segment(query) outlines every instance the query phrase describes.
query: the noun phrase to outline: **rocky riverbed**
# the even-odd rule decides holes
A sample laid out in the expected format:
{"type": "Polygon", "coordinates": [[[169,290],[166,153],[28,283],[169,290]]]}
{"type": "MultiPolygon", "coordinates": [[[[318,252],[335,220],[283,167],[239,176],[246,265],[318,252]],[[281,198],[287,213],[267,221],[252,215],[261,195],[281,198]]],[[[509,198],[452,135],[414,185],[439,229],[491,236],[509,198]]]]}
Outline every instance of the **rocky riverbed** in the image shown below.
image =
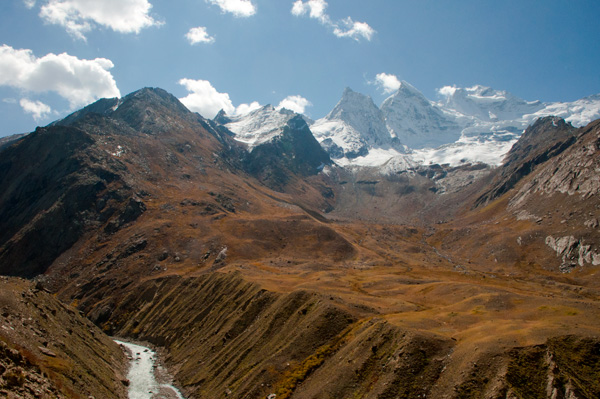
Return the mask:
{"type": "Polygon", "coordinates": [[[166,373],[161,372],[162,367],[156,363],[157,359],[156,353],[152,350],[144,346],[118,340],[114,341],[122,346],[127,353],[130,361],[130,367],[127,376],[129,381],[128,392],[129,399],[185,399],[178,389],[166,381],[166,373]]]}

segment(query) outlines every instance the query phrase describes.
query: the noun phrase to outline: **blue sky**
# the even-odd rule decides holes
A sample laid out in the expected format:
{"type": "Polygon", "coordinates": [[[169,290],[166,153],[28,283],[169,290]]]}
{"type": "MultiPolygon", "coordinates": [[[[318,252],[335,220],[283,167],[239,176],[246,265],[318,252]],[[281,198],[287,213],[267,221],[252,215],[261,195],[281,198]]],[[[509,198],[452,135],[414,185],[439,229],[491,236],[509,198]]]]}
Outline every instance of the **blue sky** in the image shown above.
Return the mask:
{"type": "Polygon", "coordinates": [[[210,118],[219,106],[231,113],[242,112],[259,104],[281,104],[304,112],[314,119],[322,117],[334,107],[346,86],[371,96],[378,105],[389,95],[396,79],[407,81],[435,101],[438,88],[448,85],[467,87],[479,84],[507,91],[527,100],[571,101],[600,92],[600,2],[596,0],[495,0],[369,0],[107,0],[1,0],[0,11],[0,136],[29,131],[62,117],[100,97],[122,95],[146,86],[162,87],[180,98],[192,109],[210,118]],[[186,36],[195,27],[196,43],[186,36]]]}

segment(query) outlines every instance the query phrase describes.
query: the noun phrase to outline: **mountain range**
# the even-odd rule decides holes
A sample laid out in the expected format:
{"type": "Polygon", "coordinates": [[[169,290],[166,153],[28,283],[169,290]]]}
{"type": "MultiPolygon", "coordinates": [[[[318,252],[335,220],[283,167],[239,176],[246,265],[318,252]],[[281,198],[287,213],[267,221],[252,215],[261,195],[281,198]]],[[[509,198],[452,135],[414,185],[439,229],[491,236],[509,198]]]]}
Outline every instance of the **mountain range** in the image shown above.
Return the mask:
{"type": "MultiPolygon", "coordinates": [[[[398,90],[377,107],[371,98],[346,88],[339,102],[329,114],[314,122],[306,118],[314,135],[335,162],[343,166],[381,166],[395,158],[394,164],[406,165],[435,163],[456,166],[468,162],[480,162],[496,166],[500,164],[504,156],[526,128],[537,119],[546,116],[559,116],[579,128],[600,117],[600,94],[569,103],[542,103],[538,101],[525,101],[505,91],[498,91],[481,85],[468,88],[446,87],[439,89],[441,100],[437,102],[431,101],[409,83],[402,81],[398,90]]],[[[266,105],[259,111],[235,117],[235,121],[225,125],[235,133],[238,141],[251,143],[269,138],[265,131],[274,132],[281,119],[282,111],[266,105]]]]}
{"type": "Polygon", "coordinates": [[[159,88],[144,88],[119,99],[103,99],[28,135],[6,138],[0,145],[0,365],[0,393],[18,397],[125,398],[128,382],[124,377],[127,360],[111,337],[142,342],[155,347],[182,393],[189,398],[534,398],[596,398],[600,396],[600,205],[600,120],[585,122],[598,113],[598,96],[569,103],[528,102],[488,88],[443,88],[444,100],[431,102],[405,82],[378,108],[370,98],[346,88],[341,100],[325,118],[315,121],[291,111],[265,106],[244,115],[218,114],[212,121],[186,109],[176,97],[159,88]]]}

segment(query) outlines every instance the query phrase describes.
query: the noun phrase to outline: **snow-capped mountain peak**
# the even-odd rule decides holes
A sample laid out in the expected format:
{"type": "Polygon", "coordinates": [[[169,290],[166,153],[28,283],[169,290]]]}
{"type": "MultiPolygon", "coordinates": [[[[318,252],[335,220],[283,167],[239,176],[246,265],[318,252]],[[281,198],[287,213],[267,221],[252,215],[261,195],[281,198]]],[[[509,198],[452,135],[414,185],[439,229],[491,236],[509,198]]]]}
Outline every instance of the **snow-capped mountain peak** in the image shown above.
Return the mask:
{"type": "Polygon", "coordinates": [[[406,82],[402,81],[399,89],[384,101],[381,107],[388,128],[391,134],[396,137],[404,144],[411,148],[434,147],[456,141],[460,137],[461,127],[457,122],[455,116],[446,112],[434,103],[426,99],[424,95],[411,85],[406,82]]]}
{"type": "Polygon", "coordinates": [[[538,118],[555,114],[578,127],[600,117],[600,95],[592,96],[570,103],[542,103],[538,101],[526,101],[508,92],[480,85],[464,88],[449,85],[438,90],[443,100],[436,102],[428,100],[421,92],[403,80],[398,90],[385,100],[379,110],[368,96],[346,89],[339,103],[326,117],[316,122],[311,128],[322,145],[340,165],[377,166],[396,169],[410,164],[410,159],[419,164],[435,163],[456,165],[467,162],[482,162],[493,165],[500,164],[505,154],[526,128],[538,118]],[[372,126],[378,126],[376,137],[387,138],[379,141],[373,140],[372,126]],[[385,122],[387,135],[379,122],[383,115],[385,122]],[[409,147],[407,155],[402,149],[399,142],[409,147]],[[393,158],[395,162],[387,162],[393,158]]]}
{"type": "Polygon", "coordinates": [[[348,87],[346,87],[340,100],[329,114],[324,118],[330,120],[342,120],[351,124],[360,124],[362,121],[355,117],[356,112],[362,114],[373,113],[377,114],[379,110],[371,98],[371,97],[354,91],[348,87]]]}
{"type": "Polygon", "coordinates": [[[456,111],[464,115],[475,117],[484,121],[517,119],[526,114],[534,113],[544,108],[544,104],[538,101],[533,101],[529,102],[517,97],[506,91],[495,90],[485,86],[477,85],[469,88],[445,87],[439,90],[440,94],[445,95],[445,99],[440,104],[445,108],[456,111]]]}
{"type": "Polygon", "coordinates": [[[395,93],[393,93],[391,97],[398,98],[411,98],[416,101],[424,103],[430,103],[421,92],[413,86],[406,81],[402,80],[398,89],[395,93]]]}
{"type": "Polygon", "coordinates": [[[364,155],[371,148],[401,148],[398,142],[393,139],[385,125],[385,121],[380,109],[375,105],[371,97],[356,92],[346,87],[340,100],[330,113],[323,118],[316,121],[310,128],[317,139],[333,158],[353,158],[364,155]]]}
{"type": "Polygon", "coordinates": [[[233,116],[226,116],[220,112],[218,116],[225,126],[235,134],[235,139],[248,145],[250,149],[256,146],[269,141],[280,134],[287,122],[297,114],[290,110],[284,108],[278,109],[269,104],[243,115],[233,116]]]}

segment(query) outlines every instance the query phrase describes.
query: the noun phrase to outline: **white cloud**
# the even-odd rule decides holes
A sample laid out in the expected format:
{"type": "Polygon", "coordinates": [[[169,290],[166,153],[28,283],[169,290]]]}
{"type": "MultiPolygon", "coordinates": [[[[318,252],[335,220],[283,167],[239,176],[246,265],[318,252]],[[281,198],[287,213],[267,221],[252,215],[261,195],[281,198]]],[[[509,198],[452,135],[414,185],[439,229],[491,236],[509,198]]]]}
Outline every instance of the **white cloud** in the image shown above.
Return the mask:
{"type": "Polygon", "coordinates": [[[120,92],[113,77],[109,71],[114,65],[110,60],[102,58],[91,60],[79,59],[66,53],[58,55],[51,53],[39,58],[35,57],[30,49],[16,49],[4,44],[0,49],[0,86],[7,86],[30,92],[55,92],[68,101],[72,109],[87,104],[103,97],[120,97],[120,92]]]}
{"type": "Polygon", "coordinates": [[[253,102],[250,104],[240,104],[237,108],[233,104],[228,93],[221,93],[216,90],[209,81],[203,80],[181,79],[178,83],[186,88],[191,93],[184,97],[179,99],[186,107],[192,111],[197,112],[207,118],[214,118],[218,112],[222,109],[229,115],[240,115],[251,111],[260,107],[259,102],[253,102]]]}
{"type": "Polygon", "coordinates": [[[261,107],[261,105],[256,101],[251,102],[253,103],[247,104],[240,104],[235,110],[235,115],[243,115],[253,111],[261,107]]]}
{"type": "Polygon", "coordinates": [[[331,22],[330,18],[325,12],[328,5],[324,0],[308,0],[305,4],[302,0],[298,0],[294,2],[291,13],[296,16],[302,16],[308,13],[310,18],[318,19],[325,24],[330,24],[331,22]]]}
{"type": "Polygon", "coordinates": [[[27,8],[31,9],[35,6],[36,0],[23,0],[24,3],[27,8]]]}
{"type": "Polygon", "coordinates": [[[332,20],[326,11],[328,5],[325,0],[308,0],[305,2],[302,0],[296,0],[293,4],[291,12],[294,16],[303,16],[307,14],[310,18],[317,19],[321,24],[333,29],[334,36],[342,38],[350,38],[360,42],[361,38],[370,41],[376,32],[373,28],[370,27],[367,23],[354,21],[349,17],[336,22],[332,20]]]}
{"type": "MultiPolygon", "coordinates": [[[[190,110],[198,113],[207,118],[214,118],[221,109],[231,116],[244,115],[261,107],[260,103],[254,101],[248,104],[244,103],[235,107],[228,93],[222,93],[217,91],[208,80],[196,80],[184,78],[177,82],[186,88],[189,94],[179,100],[190,110]]],[[[306,108],[311,105],[310,101],[298,95],[295,95],[287,97],[278,104],[277,109],[285,108],[301,114],[303,114],[306,108]]]]}
{"type": "Polygon", "coordinates": [[[306,107],[312,106],[312,103],[304,97],[297,95],[293,95],[287,97],[278,104],[277,109],[285,108],[300,114],[304,114],[306,107]]]}
{"type": "Polygon", "coordinates": [[[17,102],[15,98],[4,98],[3,100],[2,98],[2,102],[9,104],[16,104],[17,102]]]}
{"type": "Polygon", "coordinates": [[[458,88],[455,86],[444,86],[444,87],[437,89],[438,94],[445,97],[449,97],[455,94],[455,93],[458,88]]]}
{"type": "Polygon", "coordinates": [[[376,75],[374,84],[378,86],[385,94],[388,94],[396,91],[400,88],[401,84],[400,80],[394,75],[384,73],[380,73],[376,75]]]}
{"type": "Polygon", "coordinates": [[[219,7],[223,13],[227,12],[231,13],[236,17],[248,17],[254,15],[256,12],[256,7],[251,0],[205,0],[208,2],[219,7]]]}
{"type": "Polygon", "coordinates": [[[338,37],[346,37],[351,38],[358,41],[362,38],[367,39],[365,40],[370,41],[375,33],[375,30],[370,27],[367,23],[361,22],[357,22],[353,21],[350,17],[348,17],[341,21],[334,29],[334,34],[338,37]]]}
{"type": "Polygon", "coordinates": [[[162,23],[153,19],[149,14],[152,5],[146,0],[48,0],[47,4],[41,6],[40,17],[48,23],[55,24],[62,26],[74,37],[85,40],[85,33],[89,32],[96,24],[121,33],[139,33],[143,28],[160,25],[162,23]]]}
{"type": "Polygon", "coordinates": [[[207,43],[207,44],[215,42],[215,38],[209,35],[205,27],[194,27],[196,28],[191,28],[185,36],[192,45],[199,43],[207,43]]]}
{"type": "Polygon", "coordinates": [[[32,101],[28,99],[22,98],[19,103],[25,112],[32,114],[34,120],[38,121],[44,119],[53,112],[52,111],[51,107],[45,104],[40,101],[32,101]]]}
{"type": "Polygon", "coordinates": [[[179,100],[190,110],[199,113],[205,117],[212,118],[222,109],[228,114],[232,114],[235,110],[231,100],[227,93],[220,93],[213,87],[209,81],[203,80],[181,79],[178,83],[186,88],[191,93],[179,100]]]}

